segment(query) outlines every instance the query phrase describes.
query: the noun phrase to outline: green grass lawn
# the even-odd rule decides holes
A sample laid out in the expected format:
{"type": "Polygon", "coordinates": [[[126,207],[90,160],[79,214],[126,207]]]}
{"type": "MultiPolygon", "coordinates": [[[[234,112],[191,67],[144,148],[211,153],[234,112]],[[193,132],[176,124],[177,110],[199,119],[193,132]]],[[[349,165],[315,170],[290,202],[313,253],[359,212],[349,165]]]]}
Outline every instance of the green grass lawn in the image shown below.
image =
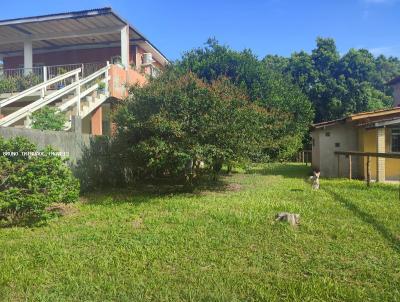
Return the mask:
{"type": "Polygon", "coordinates": [[[136,192],[99,194],[88,196],[68,210],[67,215],[51,220],[47,226],[31,228],[14,227],[0,229],[0,301],[400,301],[400,204],[397,186],[372,185],[369,189],[360,181],[338,180],[321,180],[321,191],[311,191],[310,185],[303,181],[310,169],[299,165],[272,165],[251,170],[249,174],[239,173],[222,179],[229,185],[225,191],[220,187],[189,194],[145,194],[136,192]],[[284,223],[274,223],[274,215],[280,211],[296,212],[301,214],[301,225],[296,229],[284,223]]]}

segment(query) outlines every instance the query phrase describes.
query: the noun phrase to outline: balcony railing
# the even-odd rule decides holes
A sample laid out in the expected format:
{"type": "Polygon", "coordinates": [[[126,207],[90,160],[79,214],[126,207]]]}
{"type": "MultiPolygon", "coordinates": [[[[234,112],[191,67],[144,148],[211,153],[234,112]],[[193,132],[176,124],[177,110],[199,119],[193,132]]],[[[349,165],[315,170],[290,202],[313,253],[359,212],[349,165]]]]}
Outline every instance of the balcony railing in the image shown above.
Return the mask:
{"type": "MultiPolygon", "coordinates": [[[[21,92],[47,80],[54,78],[67,72],[81,68],[81,77],[84,78],[106,66],[107,62],[93,62],[91,63],[80,63],[60,65],[45,66],[29,68],[6,69],[0,70],[0,94],[21,92]]],[[[65,86],[69,84],[70,79],[66,79],[64,83],[57,83],[57,85],[65,86]]],[[[49,89],[56,88],[58,87],[49,87],[49,89]]]]}

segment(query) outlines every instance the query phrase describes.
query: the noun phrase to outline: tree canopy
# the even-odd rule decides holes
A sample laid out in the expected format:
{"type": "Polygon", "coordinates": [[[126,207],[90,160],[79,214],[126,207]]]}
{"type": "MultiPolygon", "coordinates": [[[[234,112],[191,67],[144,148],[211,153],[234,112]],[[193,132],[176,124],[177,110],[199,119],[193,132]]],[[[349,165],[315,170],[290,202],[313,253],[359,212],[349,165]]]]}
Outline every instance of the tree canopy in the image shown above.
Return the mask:
{"type": "Polygon", "coordinates": [[[120,183],[128,183],[147,179],[172,178],[192,183],[196,175],[207,174],[216,176],[223,166],[231,167],[236,164],[253,161],[278,160],[288,159],[303,146],[303,142],[314,116],[312,105],[305,94],[297,84],[293,83],[291,77],[270,69],[249,50],[235,51],[210,39],[205,47],[192,50],[183,55],[182,59],[170,64],[159,77],[150,80],[148,84],[142,87],[136,86],[130,88],[129,97],[121,103],[113,116],[117,131],[111,141],[98,142],[96,151],[104,149],[109,156],[96,158],[96,152],[86,152],[88,158],[95,156],[93,160],[84,159],[87,165],[82,168],[82,175],[90,175],[89,183],[105,184],[96,181],[99,174],[101,179],[118,179],[120,183]],[[98,175],[88,174],[91,166],[98,175]],[[104,177],[105,173],[113,177],[104,177]]]}
{"type": "Polygon", "coordinates": [[[303,51],[293,53],[289,58],[277,56],[266,56],[263,60],[266,68],[279,72],[290,77],[293,83],[297,84],[308,97],[312,103],[316,113],[315,118],[316,122],[324,121],[343,117],[349,114],[365,111],[380,109],[392,106],[392,90],[385,83],[400,74],[400,62],[397,58],[381,56],[375,57],[366,49],[351,49],[341,57],[334,40],[329,38],[316,38],[316,48],[309,54],[303,51]]]}
{"type": "MultiPolygon", "coordinates": [[[[283,121],[280,118],[271,122],[271,126],[278,125],[284,122],[284,126],[269,133],[274,140],[275,144],[267,149],[267,154],[273,159],[289,157],[300,148],[314,116],[314,111],[307,96],[292,79],[289,75],[279,72],[279,68],[269,68],[248,49],[239,52],[231,49],[227,46],[221,45],[214,39],[209,39],[205,47],[192,50],[184,54],[181,60],[175,62],[173,69],[183,73],[191,71],[205,81],[209,82],[223,76],[227,78],[236,86],[246,91],[250,101],[261,106],[266,109],[278,111],[287,118],[283,121]]],[[[285,59],[276,56],[278,64],[285,66],[285,59]]]]}
{"type": "Polygon", "coordinates": [[[138,87],[131,88],[130,96],[114,117],[117,125],[116,144],[123,159],[124,167],[131,167],[132,178],[149,178],[163,176],[173,176],[177,177],[185,175],[190,179],[199,172],[200,162],[204,163],[212,173],[219,173],[223,164],[232,164],[248,160],[260,154],[260,150],[274,145],[275,130],[284,131],[279,127],[284,127],[284,122],[276,122],[286,114],[278,111],[268,110],[261,105],[250,102],[245,92],[231,83],[228,78],[222,77],[218,78],[208,83],[200,79],[194,74],[190,72],[184,75],[166,74],[142,88],[138,87]]]}

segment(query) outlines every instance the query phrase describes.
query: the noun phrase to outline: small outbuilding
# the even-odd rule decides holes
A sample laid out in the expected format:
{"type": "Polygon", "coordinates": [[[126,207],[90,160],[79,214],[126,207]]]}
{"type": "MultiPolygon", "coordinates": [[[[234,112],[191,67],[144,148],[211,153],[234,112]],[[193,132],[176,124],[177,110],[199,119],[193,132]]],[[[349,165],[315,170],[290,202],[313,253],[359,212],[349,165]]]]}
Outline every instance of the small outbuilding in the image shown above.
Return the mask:
{"type": "Polygon", "coordinates": [[[367,179],[369,174],[370,179],[378,181],[395,180],[400,180],[400,158],[388,158],[391,157],[399,157],[400,153],[400,76],[386,83],[393,87],[394,104],[394,108],[369,112],[364,112],[351,115],[341,119],[318,123],[312,125],[312,166],[320,170],[323,177],[351,177],[363,179],[367,179]],[[372,156],[369,165],[367,156],[338,156],[336,152],[386,153],[387,158],[372,156]]]}
{"type": "MultiPolygon", "coordinates": [[[[341,156],[339,161],[335,152],[339,151],[352,152],[400,153],[400,107],[391,109],[355,114],[341,119],[314,124],[312,132],[312,164],[314,168],[318,168],[321,172],[321,176],[328,177],[348,177],[350,174],[350,157],[341,156]]],[[[373,158],[370,165],[371,179],[379,181],[392,180],[398,180],[400,176],[400,159],[390,158],[373,158]]],[[[365,179],[367,176],[367,158],[360,156],[353,157],[351,163],[352,177],[365,179]]]]}

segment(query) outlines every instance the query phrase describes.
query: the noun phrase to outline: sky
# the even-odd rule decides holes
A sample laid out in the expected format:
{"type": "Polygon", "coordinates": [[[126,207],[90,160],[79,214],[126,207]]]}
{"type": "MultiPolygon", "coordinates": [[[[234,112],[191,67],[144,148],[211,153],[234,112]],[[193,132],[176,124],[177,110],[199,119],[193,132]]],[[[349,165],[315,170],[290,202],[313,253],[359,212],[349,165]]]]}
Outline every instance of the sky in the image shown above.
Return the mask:
{"type": "Polygon", "coordinates": [[[219,42],[237,50],[249,48],[261,58],[268,54],[288,56],[294,52],[302,50],[309,52],[315,47],[316,36],[335,38],[339,53],[344,54],[351,48],[364,48],[369,50],[375,55],[381,54],[400,57],[400,0],[248,0],[244,1],[232,0],[143,0],[139,1],[131,0],[43,0],[29,1],[25,0],[7,1],[3,0],[0,19],[5,19],[104,7],[111,7],[121,16],[141,32],[171,60],[179,59],[185,51],[202,46],[209,37],[215,37],[219,42]]]}

